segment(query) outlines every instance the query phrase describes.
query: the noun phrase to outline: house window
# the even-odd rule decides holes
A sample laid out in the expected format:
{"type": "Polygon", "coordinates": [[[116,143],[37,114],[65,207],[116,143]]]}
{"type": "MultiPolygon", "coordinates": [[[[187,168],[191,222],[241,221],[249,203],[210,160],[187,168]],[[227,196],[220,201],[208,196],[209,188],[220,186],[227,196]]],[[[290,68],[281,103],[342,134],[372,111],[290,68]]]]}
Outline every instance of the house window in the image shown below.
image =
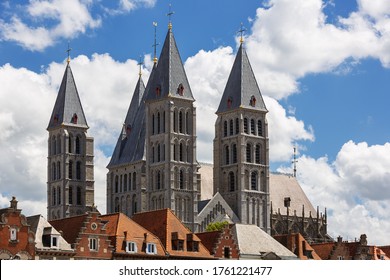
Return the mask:
{"type": "Polygon", "coordinates": [[[92,251],[98,251],[98,239],[96,238],[90,238],[89,241],[89,249],[92,251]]]}
{"type": "Polygon", "coordinates": [[[177,240],[172,240],[172,250],[179,251],[183,251],[184,249],[184,240],[176,239],[177,240]]]}
{"type": "Polygon", "coordinates": [[[58,236],[51,236],[51,247],[58,247],[58,236]]]}
{"type": "Polygon", "coordinates": [[[136,253],[137,251],[137,244],[134,242],[132,242],[128,241],[126,245],[126,252],[129,253],[136,253]]]}
{"type": "Polygon", "coordinates": [[[10,241],[17,241],[17,229],[15,228],[10,228],[10,241]]]}
{"type": "Polygon", "coordinates": [[[226,259],[230,258],[230,247],[224,247],[224,258],[228,258],[226,259]]]}
{"type": "Polygon", "coordinates": [[[146,248],[146,253],[149,254],[157,254],[157,249],[155,244],[153,243],[147,243],[146,248]]]}
{"type": "Polygon", "coordinates": [[[344,260],[344,256],[338,256],[337,259],[340,260],[344,260]]]}

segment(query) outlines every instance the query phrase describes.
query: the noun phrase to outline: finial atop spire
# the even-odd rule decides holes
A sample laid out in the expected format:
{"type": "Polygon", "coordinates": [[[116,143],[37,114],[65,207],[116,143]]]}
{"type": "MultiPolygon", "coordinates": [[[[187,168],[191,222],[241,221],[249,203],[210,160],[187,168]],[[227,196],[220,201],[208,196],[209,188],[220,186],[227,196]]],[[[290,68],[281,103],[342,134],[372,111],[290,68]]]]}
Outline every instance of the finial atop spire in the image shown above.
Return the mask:
{"type": "Polygon", "coordinates": [[[293,151],[294,149],[293,159],[292,164],[293,162],[293,176],[296,177],[297,168],[296,163],[299,161],[296,158],[296,147],[294,144],[293,151]]]}
{"type": "Polygon", "coordinates": [[[241,25],[240,30],[236,33],[240,33],[240,42],[242,45],[243,41],[244,43],[243,34],[246,30],[243,26],[243,23],[241,23],[241,25]]]}
{"type": "Polygon", "coordinates": [[[154,56],[153,61],[156,65],[157,61],[157,52],[156,49],[158,44],[159,46],[159,43],[157,43],[156,35],[157,31],[157,22],[153,22],[154,30],[154,45],[153,43],[154,51],[154,56]]]}
{"type": "Polygon", "coordinates": [[[67,64],[71,63],[70,62],[70,52],[72,49],[71,50],[70,46],[68,41],[68,49],[65,51],[68,53],[67,64]]]}
{"type": "Polygon", "coordinates": [[[175,13],[171,10],[171,4],[169,4],[169,11],[167,15],[169,19],[168,29],[171,30],[172,28],[171,16],[175,13]]]}
{"type": "Polygon", "coordinates": [[[140,54],[139,62],[137,64],[139,67],[139,76],[143,75],[142,74],[142,66],[144,63],[143,59],[142,61],[142,57],[140,54]]]}

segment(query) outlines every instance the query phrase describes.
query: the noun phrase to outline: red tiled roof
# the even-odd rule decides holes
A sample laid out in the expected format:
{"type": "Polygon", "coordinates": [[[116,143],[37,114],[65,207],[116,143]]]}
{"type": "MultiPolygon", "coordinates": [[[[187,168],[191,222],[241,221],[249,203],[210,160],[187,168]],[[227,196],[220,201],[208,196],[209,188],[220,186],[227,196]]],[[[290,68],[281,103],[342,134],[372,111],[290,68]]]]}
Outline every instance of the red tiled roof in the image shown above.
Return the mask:
{"type": "Polygon", "coordinates": [[[328,260],[335,244],[334,242],[327,242],[329,243],[311,244],[311,246],[319,256],[322,260],[328,260]]]}
{"type": "Polygon", "coordinates": [[[80,231],[80,229],[83,225],[85,220],[88,215],[89,214],[82,214],[84,215],[77,216],[61,219],[55,220],[51,220],[50,223],[57,231],[62,231],[64,239],[68,242],[68,243],[73,244],[75,243],[80,231]]]}
{"type": "Polygon", "coordinates": [[[274,235],[273,238],[274,238],[280,243],[295,254],[301,259],[306,260],[310,258],[305,255],[305,251],[312,251],[311,254],[312,258],[309,259],[319,260],[322,258],[317,254],[315,250],[306,240],[299,232],[295,234],[274,235]]]}
{"type": "Polygon", "coordinates": [[[200,239],[204,246],[212,253],[213,253],[216,244],[221,234],[221,231],[210,231],[212,232],[208,232],[196,233],[196,234],[200,239]]]}

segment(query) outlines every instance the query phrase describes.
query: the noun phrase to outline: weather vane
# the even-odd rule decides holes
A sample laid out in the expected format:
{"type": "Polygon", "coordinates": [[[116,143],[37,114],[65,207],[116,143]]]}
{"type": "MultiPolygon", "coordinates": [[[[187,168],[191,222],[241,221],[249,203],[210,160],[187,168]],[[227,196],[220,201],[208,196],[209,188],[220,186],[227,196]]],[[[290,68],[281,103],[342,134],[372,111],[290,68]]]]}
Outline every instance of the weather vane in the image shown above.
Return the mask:
{"type": "Polygon", "coordinates": [[[168,28],[171,29],[172,27],[171,18],[174,13],[171,9],[171,4],[169,4],[169,11],[167,15],[169,19],[169,21],[168,28]]]}
{"type": "Polygon", "coordinates": [[[153,46],[154,50],[154,57],[153,59],[154,63],[157,63],[157,55],[156,51],[157,53],[156,49],[159,44],[158,45],[156,37],[157,29],[157,22],[153,22],[154,30],[154,42],[153,46]]]}
{"type": "Polygon", "coordinates": [[[240,43],[242,44],[244,42],[243,38],[243,34],[246,30],[243,25],[243,23],[241,23],[241,27],[239,31],[236,33],[240,33],[240,43]]]}
{"type": "Polygon", "coordinates": [[[143,62],[142,57],[140,54],[139,62],[137,64],[139,67],[139,76],[143,75],[142,74],[142,65],[144,65],[144,60],[143,62]]]}
{"type": "Polygon", "coordinates": [[[70,45],[68,41],[68,49],[66,51],[68,54],[67,62],[69,65],[70,61],[70,53],[72,49],[71,50],[70,45]]]}

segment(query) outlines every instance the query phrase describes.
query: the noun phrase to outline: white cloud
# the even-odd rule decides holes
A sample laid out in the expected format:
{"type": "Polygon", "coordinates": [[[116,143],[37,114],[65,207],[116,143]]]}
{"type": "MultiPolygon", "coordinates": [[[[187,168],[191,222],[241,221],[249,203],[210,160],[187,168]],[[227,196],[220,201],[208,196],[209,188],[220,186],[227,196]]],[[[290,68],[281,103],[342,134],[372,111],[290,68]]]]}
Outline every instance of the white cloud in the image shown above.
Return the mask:
{"type": "MultiPolygon", "coordinates": [[[[329,163],[326,157],[315,159],[305,155],[298,158],[298,179],[312,203],[321,207],[327,207],[329,215],[328,224],[328,232],[334,237],[340,235],[346,238],[359,238],[360,234],[366,233],[370,244],[384,245],[389,243],[388,233],[390,229],[390,172],[390,161],[389,154],[390,144],[368,146],[367,143],[355,143],[350,141],[342,146],[334,163],[329,163]]],[[[292,171],[288,169],[280,169],[284,171],[292,171]]]]}

